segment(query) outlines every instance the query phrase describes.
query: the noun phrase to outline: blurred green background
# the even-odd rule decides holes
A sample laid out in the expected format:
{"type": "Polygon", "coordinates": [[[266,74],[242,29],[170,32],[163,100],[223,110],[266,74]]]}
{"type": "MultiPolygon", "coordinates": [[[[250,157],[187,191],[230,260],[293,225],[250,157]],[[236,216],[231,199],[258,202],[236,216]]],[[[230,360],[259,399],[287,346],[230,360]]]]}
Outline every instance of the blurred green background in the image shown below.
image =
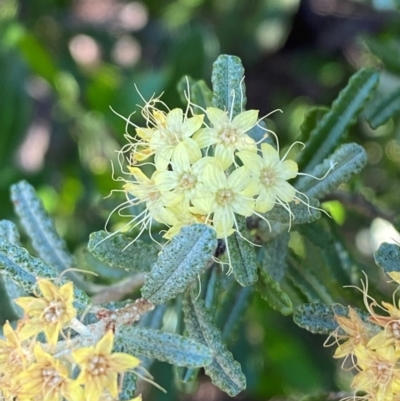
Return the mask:
{"type": "MultiPolygon", "coordinates": [[[[109,108],[127,117],[143,103],[134,85],[146,99],[164,92],[163,99],[170,107],[183,106],[176,84],[185,75],[210,82],[212,64],[219,54],[233,54],[241,57],[246,71],[248,107],[258,109],[264,115],[276,109],[283,110],[269,116],[268,124],[278,135],[283,149],[296,140],[306,107],[317,104],[329,105],[355,70],[370,64],[382,70],[379,94],[385,94],[400,86],[400,20],[398,0],[353,1],[349,0],[161,0],[135,1],[111,0],[48,0],[32,1],[0,0],[0,219],[15,220],[9,196],[9,185],[25,178],[36,188],[48,211],[55,219],[58,231],[67,241],[71,250],[77,249],[86,243],[90,232],[102,229],[109,214],[122,200],[122,195],[105,196],[121,185],[112,178],[111,162],[116,160],[116,152],[124,143],[125,122],[109,108]]],[[[333,350],[322,348],[323,338],[298,329],[291,320],[271,311],[262,300],[255,297],[235,344],[229,346],[243,365],[248,381],[248,391],[237,399],[257,400],[276,399],[337,390],[346,379],[335,373],[335,363],[331,357],[333,350]]],[[[349,131],[349,139],[364,146],[368,153],[369,163],[363,174],[329,199],[326,206],[331,211],[340,232],[360,266],[374,273],[372,254],[383,240],[400,240],[392,225],[399,210],[400,140],[400,118],[396,117],[375,131],[361,120],[349,131]]],[[[205,380],[196,393],[180,399],[213,401],[225,398],[205,380]]],[[[173,379],[161,363],[153,373],[160,384],[169,389],[173,379]]],[[[167,397],[156,392],[156,400],[178,399],[171,389],[167,397]]],[[[140,125],[140,112],[131,118],[140,125]]]]}

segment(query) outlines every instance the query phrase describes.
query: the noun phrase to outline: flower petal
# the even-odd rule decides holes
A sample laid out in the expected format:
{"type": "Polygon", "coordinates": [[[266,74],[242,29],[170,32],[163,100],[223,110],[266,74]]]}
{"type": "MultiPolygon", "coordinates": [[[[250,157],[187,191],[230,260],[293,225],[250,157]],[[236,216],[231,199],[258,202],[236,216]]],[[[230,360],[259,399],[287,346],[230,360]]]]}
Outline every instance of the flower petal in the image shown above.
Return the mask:
{"type": "Polygon", "coordinates": [[[277,164],[280,160],[279,155],[276,149],[271,145],[266,143],[262,143],[261,146],[262,155],[264,164],[264,166],[269,166],[277,164]]]}
{"type": "Polygon", "coordinates": [[[226,147],[226,146],[222,144],[218,144],[215,146],[215,150],[214,155],[220,164],[223,170],[227,170],[230,167],[234,160],[234,148],[230,147],[226,147]]]}
{"type": "Polygon", "coordinates": [[[257,122],[258,118],[258,110],[249,110],[243,112],[239,114],[233,119],[232,124],[233,125],[239,130],[243,133],[248,131],[249,130],[253,127],[254,127],[257,122]]]}
{"type": "Polygon", "coordinates": [[[229,117],[227,112],[217,108],[209,107],[206,109],[206,113],[208,118],[214,127],[218,129],[228,124],[229,124],[229,117]]]}

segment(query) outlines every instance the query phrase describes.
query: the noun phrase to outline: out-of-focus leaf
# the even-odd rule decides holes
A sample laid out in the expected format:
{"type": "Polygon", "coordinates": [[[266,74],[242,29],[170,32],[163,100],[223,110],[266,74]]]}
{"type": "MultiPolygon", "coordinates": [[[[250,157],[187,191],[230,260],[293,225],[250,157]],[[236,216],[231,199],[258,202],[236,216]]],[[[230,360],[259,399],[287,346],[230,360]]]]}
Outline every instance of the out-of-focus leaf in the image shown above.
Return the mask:
{"type": "Polygon", "coordinates": [[[146,276],[145,283],[141,290],[143,296],[155,304],[161,304],[181,293],[186,289],[189,284],[196,280],[198,274],[202,272],[211,258],[216,248],[217,244],[216,233],[214,229],[206,225],[200,224],[194,224],[190,226],[183,227],[178,235],[176,235],[160,254],[158,260],[153,266],[151,272],[146,276]]]}
{"type": "Polygon", "coordinates": [[[220,330],[215,326],[211,316],[205,307],[204,301],[200,300],[194,301],[188,291],[184,301],[184,308],[186,326],[191,338],[205,345],[211,349],[213,353],[213,359],[212,363],[204,368],[207,375],[209,375],[213,383],[232,397],[233,397],[246,388],[246,378],[242,372],[240,364],[234,359],[232,353],[228,351],[223,342],[220,330]]]}
{"type": "Polygon", "coordinates": [[[300,127],[300,134],[298,139],[303,142],[306,142],[309,138],[311,133],[325,114],[329,111],[329,107],[320,106],[316,106],[310,108],[305,112],[304,119],[300,127]]]}
{"type": "Polygon", "coordinates": [[[382,243],[379,248],[374,254],[374,258],[377,265],[382,268],[385,273],[394,272],[400,272],[400,247],[396,244],[386,243],[382,243]]]}
{"type": "Polygon", "coordinates": [[[104,231],[99,231],[91,234],[89,239],[88,248],[93,255],[100,260],[109,264],[110,266],[134,272],[149,272],[154,264],[157,260],[159,252],[155,245],[147,244],[140,240],[132,241],[132,239],[122,234],[111,235],[104,231]]]}
{"type": "Polygon", "coordinates": [[[218,320],[221,328],[223,341],[226,341],[232,337],[243,319],[250,302],[254,290],[252,286],[235,288],[237,285],[232,288],[232,292],[226,296],[222,302],[222,304],[219,309],[218,320]]]}
{"type": "Polygon", "coordinates": [[[214,107],[224,110],[226,110],[234,116],[237,115],[243,111],[246,103],[245,86],[243,81],[244,71],[240,58],[228,55],[220,55],[214,63],[213,65],[212,80],[212,84],[214,96],[212,102],[214,107]]]}
{"type": "Polygon", "coordinates": [[[363,39],[369,50],[381,60],[387,69],[396,74],[400,74],[400,51],[398,45],[398,41],[392,36],[388,37],[385,39],[378,39],[370,36],[363,39]]]}
{"type": "Polygon", "coordinates": [[[17,228],[15,224],[10,221],[6,220],[0,220],[0,236],[2,237],[12,244],[15,245],[19,246],[20,244],[20,236],[17,228]]]}
{"type": "Polygon", "coordinates": [[[57,74],[58,69],[54,61],[49,54],[35,37],[26,31],[25,34],[21,37],[19,41],[18,46],[28,64],[35,73],[40,76],[46,80],[51,84],[54,84],[54,80],[57,74]]]}
{"type": "Polygon", "coordinates": [[[258,279],[257,272],[258,268],[254,246],[250,242],[250,233],[249,233],[246,225],[246,221],[244,217],[238,216],[237,218],[238,230],[240,234],[237,231],[228,238],[227,250],[230,254],[230,256],[233,273],[237,281],[243,286],[248,286],[254,284],[258,279]],[[247,242],[243,237],[248,238],[247,242]]]}
{"type": "Polygon", "coordinates": [[[296,188],[300,191],[306,193],[309,197],[321,198],[338,188],[340,184],[344,183],[350,180],[352,176],[359,173],[367,163],[367,155],[364,149],[360,145],[353,143],[343,145],[339,148],[329,157],[320,164],[315,167],[311,173],[315,177],[323,177],[333,165],[334,167],[323,180],[316,180],[309,176],[303,176],[296,182],[296,188]]]}
{"type": "Polygon", "coordinates": [[[310,137],[306,144],[306,148],[302,151],[298,160],[300,171],[310,172],[329,155],[336,146],[346,132],[350,125],[352,125],[360,113],[364,105],[368,100],[378,84],[379,78],[378,72],[370,68],[364,68],[352,76],[346,88],[342,90],[330,109],[319,122],[310,134],[310,137]]]}
{"type": "MultiPolygon", "coordinates": [[[[0,141],[0,168],[4,169],[15,155],[15,148],[22,140],[22,136],[25,135],[31,117],[32,101],[27,92],[25,83],[28,78],[28,71],[19,54],[13,49],[4,50],[0,42],[0,86],[2,89],[0,100],[0,126],[1,130],[0,141]]],[[[9,184],[5,178],[3,169],[3,183],[8,186],[9,184]]]]}
{"type": "Polygon", "coordinates": [[[160,360],[178,366],[185,366],[191,368],[201,367],[209,365],[212,361],[213,356],[211,349],[201,343],[190,338],[184,337],[180,335],[142,327],[125,326],[121,326],[117,334],[116,343],[118,348],[122,347],[124,351],[139,357],[143,356],[160,360]]]}
{"type": "Polygon", "coordinates": [[[376,101],[371,102],[371,106],[367,108],[367,109],[364,115],[371,128],[375,129],[386,123],[389,119],[395,115],[400,112],[400,88],[390,93],[378,97],[376,101]]]}
{"type": "Polygon", "coordinates": [[[286,269],[287,265],[286,261],[290,236],[288,232],[285,232],[265,243],[261,252],[262,258],[261,264],[261,268],[267,272],[271,279],[277,282],[281,282],[284,276],[286,269]]]}
{"type": "Polygon", "coordinates": [[[281,313],[286,316],[292,313],[293,306],[291,301],[289,297],[280,287],[279,283],[275,281],[268,275],[266,271],[260,269],[260,280],[256,287],[262,298],[275,310],[281,313]]]}
{"type": "MultiPolygon", "coordinates": [[[[188,100],[187,98],[188,94],[191,102],[195,105],[200,106],[203,110],[212,105],[212,101],[213,93],[206,83],[202,80],[197,81],[189,77],[182,77],[178,84],[178,91],[180,95],[183,104],[187,104],[188,100]]],[[[197,107],[193,107],[193,112],[197,114],[198,113],[203,113],[203,111],[197,107]]]]}
{"type": "Polygon", "coordinates": [[[328,304],[334,303],[334,302],[326,286],[320,280],[311,269],[307,268],[304,261],[299,259],[299,257],[291,253],[288,258],[288,268],[287,277],[291,280],[293,285],[301,291],[307,298],[311,302],[324,302],[328,304]]]}
{"type": "MultiPolygon", "coordinates": [[[[12,244],[7,241],[2,237],[0,237],[0,271],[11,278],[27,292],[30,293],[34,292],[34,288],[38,277],[45,278],[55,278],[59,275],[56,270],[39,259],[31,256],[26,249],[12,244]]],[[[86,293],[74,287],[74,298],[78,308],[83,309],[90,304],[90,299],[86,293]]],[[[61,278],[59,280],[60,284],[65,284],[68,280],[61,278]]]]}

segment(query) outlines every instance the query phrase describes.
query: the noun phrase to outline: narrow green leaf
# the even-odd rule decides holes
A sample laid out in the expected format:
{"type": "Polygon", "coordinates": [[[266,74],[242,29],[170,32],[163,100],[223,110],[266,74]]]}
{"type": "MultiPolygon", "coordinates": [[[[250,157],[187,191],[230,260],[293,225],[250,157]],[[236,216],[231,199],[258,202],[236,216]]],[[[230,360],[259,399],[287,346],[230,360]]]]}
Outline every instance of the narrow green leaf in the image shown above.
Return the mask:
{"type": "Polygon", "coordinates": [[[27,234],[30,238],[33,246],[42,260],[47,264],[53,267],[59,272],[61,272],[68,268],[75,267],[75,262],[74,258],[68,251],[64,240],[60,238],[55,228],[54,222],[49,216],[45,210],[41,201],[37,196],[33,187],[25,181],[21,181],[11,187],[11,197],[16,211],[27,234]]]}
{"type": "Polygon", "coordinates": [[[305,112],[304,119],[300,127],[300,134],[298,140],[305,142],[310,138],[311,133],[325,114],[329,111],[329,108],[322,106],[315,106],[310,108],[305,112]]]}
{"type": "Polygon", "coordinates": [[[14,245],[20,245],[20,237],[19,232],[15,224],[10,221],[6,220],[0,220],[0,236],[7,240],[9,242],[14,245]]]}
{"type": "Polygon", "coordinates": [[[328,304],[332,304],[335,303],[326,286],[315,274],[313,270],[307,264],[307,263],[292,252],[288,255],[288,278],[292,277],[294,286],[300,289],[309,301],[324,302],[328,304]]]}
{"type": "MultiPolygon", "coordinates": [[[[26,249],[14,245],[5,240],[4,238],[0,237],[0,271],[10,277],[28,293],[32,293],[38,277],[45,278],[57,278],[58,274],[56,270],[39,259],[31,256],[26,249]]],[[[75,287],[74,288],[74,297],[79,309],[83,309],[90,304],[90,299],[86,293],[75,287]]],[[[57,279],[61,285],[69,281],[66,278],[57,279]]]]}
{"type": "MultiPolygon", "coordinates": [[[[313,333],[324,334],[330,334],[339,326],[335,319],[335,316],[343,316],[347,317],[349,312],[348,308],[338,304],[328,305],[320,303],[313,303],[311,304],[305,304],[297,306],[294,310],[293,317],[294,322],[299,326],[313,333]]],[[[371,323],[369,319],[370,315],[362,311],[357,308],[353,308],[365,324],[368,329],[372,333],[378,333],[381,329],[377,326],[371,323]]]]}
{"type": "Polygon", "coordinates": [[[258,268],[254,246],[249,242],[251,237],[246,225],[246,221],[244,217],[238,216],[237,219],[238,230],[240,234],[237,231],[228,238],[227,251],[230,254],[231,264],[235,278],[243,286],[248,286],[254,284],[258,279],[257,272],[258,268]],[[247,241],[243,238],[244,237],[249,240],[247,241]]]}
{"type": "Polygon", "coordinates": [[[213,359],[212,363],[204,368],[206,373],[211,379],[213,383],[230,396],[233,397],[246,388],[246,379],[241,370],[241,366],[233,357],[232,353],[228,351],[222,340],[221,332],[215,325],[211,316],[205,307],[204,301],[200,300],[194,301],[188,291],[185,297],[183,307],[186,326],[191,338],[198,342],[203,344],[211,349],[213,354],[213,359]]]}
{"type": "Polygon", "coordinates": [[[265,243],[278,236],[284,232],[288,232],[293,225],[309,223],[320,218],[321,212],[316,209],[319,205],[319,201],[314,198],[308,198],[309,205],[302,203],[295,204],[293,201],[289,204],[292,215],[281,205],[277,205],[269,212],[262,215],[269,223],[269,224],[262,219],[257,219],[258,229],[257,234],[265,243]]]}
{"type": "Polygon", "coordinates": [[[233,289],[232,293],[227,295],[222,302],[222,305],[218,308],[220,312],[218,314],[217,321],[219,322],[222,329],[222,338],[225,342],[232,337],[243,319],[246,311],[249,306],[252,295],[254,292],[254,287],[250,286],[246,287],[240,287],[233,289]]]}
{"type": "Polygon", "coordinates": [[[364,149],[356,143],[351,143],[343,145],[339,148],[328,158],[314,168],[310,175],[317,177],[322,177],[334,166],[327,176],[322,180],[317,180],[309,176],[303,176],[296,182],[296,187],[299,191],[303,192],[308,196],[316,198],[321,198],[338,188],[341,184],[349,181],[351,177],[360,172],[367,163],[367,155],[364,149]]]}
{"type": "Polygon", "coordinates": [[[400,272],[400,247],[396,244],[386,243],[382,243],[379,248],[374,255],[375,262],[378,266],[382,268],[385,273],[394,272],[400,272]]]}
{"type": "Polygon", "coordinates": [[[245,108],[246,101],[245,86],[243,81],[244,71],[240,58],[228,55],[220,55],[214,63],[213,65],[212,78],[212,84],[214,96],[212,100],[213,106],[223,110],[227,110],[233,117],[241,113],[245,108]]]}
{"type": "Polygon", "coordinates": [[[132,239],[121,234],[111,235],[104,231],[99,231],[91,234],[89,239],[88,248],[93,255],[101,261],[106,263],[113,267],[135,272],[149,272],[154,263],[157,261],[159,251],[155,245],[147,244],[139,240],[132,242],[132,239]]]}
{"type": "Polygon", "coordinates": [[[260,281],[256,287],[262,298],[275,310],[281,313],[286,316],[292,313],[293,306],[291,301],[289,297],[280,287],[279,283],[271,278],[264,270],[260,270],[260,281]]]}
{"type": "Polygon", "coordinates": [[[221,268],[214,263],[202,276],[201,291],[201,298],[204,299],[207,309],[211,310],[217,306],[217,300],[220,292],[221,280],[221,268]]]}
{"type": "Polygon", "coordinates": [[[382,95],[377,97],[376,101],[372,101],[370,107],[368,107],[364,115],[371,128],[375,129],[386,123],[388,120],[400,112],[400,88],[390,93],[382,95]]]}
{"type": "Polygon", "coordinates": [[[153,358],[177,366],[183,366],[191,368],[203,367],[209,365],[212,361],[213,356],[211,349],[199,342],[183,336],[158,330],[135,326],[121,326],[117,332],[116,343],[118,349],[123,348],[123,351],[139,357],[153,358]]]}
{"type": "Polygon", "coordinates": [[[349,126],[353,124],[360,113],[364,104],[366,103],[378,84],[379,76],[378,72],[370,68],[364,68],[352,76],[346,88],[341,91],[338,97],[333,103],[331,109],[324,116],[310,134],[310,139],[306,142],[306,147],[301,153],[298,162],[301,171],[310,172],[331,153],[346,132],[349,126]]]}
{"type": "Polygon", "coordinates": [[[197,276],[202,272],[212,257],[217,245],[216,233],[214,229],[206,225],[200,224],[193,224],[193,225],[182,228],[179,234],[173,238],[160,254],[158,260],[153,266],[151,271],[146,277],[144,285],[141,290],[143,297],[148,299],[155,304],[161,304],[181,293],[186,289],[189,284],[196,280],[197,276]]]}
{"type": "Polygon", "coordinates": [[[267,272],[271,279],[277,282],[281,282],[285,274],[287,266],[287,260],[286,262],[289,241],[290,239],[290,234],[287,232],[285,232],[265,243],[261,251],[262,258],[261,265],[262,269],[267,272]]]}

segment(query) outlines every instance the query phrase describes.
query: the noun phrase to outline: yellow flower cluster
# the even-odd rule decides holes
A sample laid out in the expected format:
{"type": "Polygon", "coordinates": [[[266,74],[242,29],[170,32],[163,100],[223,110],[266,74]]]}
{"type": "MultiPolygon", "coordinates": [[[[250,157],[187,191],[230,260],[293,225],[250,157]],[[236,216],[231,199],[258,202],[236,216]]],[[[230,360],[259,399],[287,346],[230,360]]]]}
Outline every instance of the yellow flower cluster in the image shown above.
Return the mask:
{"type": "MultiPolygon", "coordinates": [[[[337,348],[334,355],[335,358],[345,358],[342,367],[348,360],[357,372],[352,381],[351,385],[354,390],[366,394],[357,398],[374,401],[393,401],[400,400],[400,304],[382,302],[380,306],[377,301],[368,295],[367,286],[363,283],[363,293],[365,305],[370,315],[367,322],[361,318],[351,306],[347,317],[341,316],[335,316],[339,328],[329,337],[334,337],[337,348]]],[[[390,276],[396,283],[400,285],[400,273],[391,271],[390,276]]]]}
{"type": "MultiPolygon", "coordinates": [[[[73,284],[68,283],[60,287],[55,286],[50,280],[38,279],[38,286],[42,295],[37,297],[23,297],[16,300],[25,312],[24,318],[19,321],[15,331],[7,321],[3,327],[4,339],[0,339],[0,399],[6,401],[114,401],[118,399],[118,375],[138,366],[140,361],[132,355],[121,353],[112,353],[114,334],[110,330],[95,344],[89,347],[75,348],[69,346],[70,340],[64,341],[67,348],[63,353],[56,347],[58,336],[63,334],[63,330],[72,324],[76,314],[73,304],[73,284]],[[36,338],[39,332],[44,332],[48,342],[40,343],[36,338]],[[78,376],[73,378],[78,371],[78,376]]],[[[130,401],[141,401],[140,396],[130,401]]]]}
{"type": "Polygon", "coordinates": [[[248,134],[256,126],[262,128],[259,124],[258,110],[244,111],[233,118],[228,112],[211,106],[204,110],[193,104],[202,114],[194,114],[191,102],[185,111],[178,108],[170,110],[163,103],[164,112],[155,107],[162,102],[158,99],[152,99],[142,108],[142,115],[146,122],[146,127],[136,127],[136,136],[126,135],[129,143],[123,147],[119,154],[123,157],[121,165],[128,159],[128,178],[120,178],[125,182],[124,190],[128,199],[120,208],[130,208],[137,205],[144,205],[143,212],[134,216],[129,224],[131,228],[140,227],[138,237],[145,230],[150,228],[152,219],[169,227],[164,237],[169,239],[178,233],[181,227],[194,223],[203,223],[212,226],[215,230],[218,238],[227,238],[238,229],[236,215],[248,217],[254,214],[265,219],[261,214],[270,210],[277,204],[282,205],[292,215],[289,203],[293,201],[307,203],[308,199],[300,199],[295,188],[286,181],[299,175],[297,164],[291,160],[280,159],[279,150],[266,143],[259,144],[248,134]]]}

